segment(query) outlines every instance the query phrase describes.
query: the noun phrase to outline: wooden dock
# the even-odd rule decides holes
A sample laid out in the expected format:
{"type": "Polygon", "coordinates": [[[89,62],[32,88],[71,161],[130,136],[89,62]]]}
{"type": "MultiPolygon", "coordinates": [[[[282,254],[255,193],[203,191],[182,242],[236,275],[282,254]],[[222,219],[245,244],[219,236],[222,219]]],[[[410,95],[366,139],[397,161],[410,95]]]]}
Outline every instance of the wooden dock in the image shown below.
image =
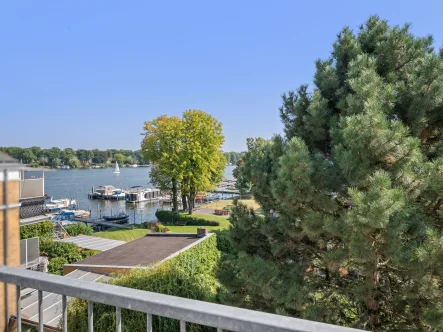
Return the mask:
{"type": "Polygon", "coordinates": [[[122,224],[112,223],[103,219],[91,219],[75,218],[74,220],[78,222],[82,222],[86,224],[88,224],[88,223],[102,226],[111,227],[122,229],[134,229],[134,226],[130,224],[122,224]]]}

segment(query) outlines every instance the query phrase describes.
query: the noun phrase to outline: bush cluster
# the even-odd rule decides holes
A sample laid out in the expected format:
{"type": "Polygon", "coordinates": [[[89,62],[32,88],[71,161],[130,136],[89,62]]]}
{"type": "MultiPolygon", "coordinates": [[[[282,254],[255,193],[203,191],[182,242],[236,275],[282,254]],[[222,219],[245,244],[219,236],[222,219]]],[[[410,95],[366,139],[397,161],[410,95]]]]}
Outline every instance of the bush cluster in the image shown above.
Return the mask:
{"type": "Polygon", "coordinates": [[[40,242],[40,254],[49,258],[48,272],[53,274],[57,274],[61,275],[62,273],[60,269],[63,265],[73,263],[81,260],[96,254],[101,251],[95,250],[91,250],[79,248],[76,244],[72,243],[64,242],[58,242],[51,239],[42,239],[40,242]]]}
{"type": "Polygon", "coordinates": [[[65,227],[64,227],[67,233],[71,236],[77,236],[81,234],[84,235],[92,235],[93,233],[94,232],[92,227],[79,222],[79,223],[72,224],[65,227]]]}
{"type": "Polygon", "coordinates": [[[20,239],[26,239],[36,237],[42,237],[40,238],[48,237],[52,236],[52,235],[54,231],[54,226],[52,222],[50,221],[44,221],[42,222],[41,222],[20,227],[20,239]]]}

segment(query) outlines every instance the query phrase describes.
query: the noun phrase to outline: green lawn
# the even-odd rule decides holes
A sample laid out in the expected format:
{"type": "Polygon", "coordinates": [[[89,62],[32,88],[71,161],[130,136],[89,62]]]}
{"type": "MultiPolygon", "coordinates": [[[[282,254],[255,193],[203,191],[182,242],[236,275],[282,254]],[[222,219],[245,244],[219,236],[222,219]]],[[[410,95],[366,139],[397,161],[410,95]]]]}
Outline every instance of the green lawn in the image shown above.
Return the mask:
{"type": "Polygon", "coordinates": [[[225,229],[229,227],[231,225],[227,218],[222,216],[217,216],[213,215],[203,214],[194,213],[193,215],[200,218],[211,221],[219,221],[221,225],[217,226],[183,226],[165,225],[171,232],[182,233],[195,233],[197,232],[197,228],[202,227],[203,227],[207,228],[209,232],[214,230],[225,229]]]}
{"type": "MultiPolygon", "coordinates": [[[[110,230],[94,233],[93,236],[115,240],[118,240],[127,242],[132,241],[141,237],[145,236],[149,231],[148,229],[134,229],[130,230],[114,229],[110,229],[110,230]]],[[[205,226],[209,232],[216,230],[229,228],[230,223],[226,217],[204,214],[198,214],[194,213],[195,216],[206,220],[215,221],[219,221],[221,225],[217,226],[205,226]]],[[[180,233],[197,233],[197,228],[203,226],[185,226],[165,225],[171,232],[180,233]]],[[[141,225],[138,227],[142,227],[141,225]]]]}
{"type": "Polygon", "coordinates": [[[114,240],[118,240],[127,242],[132,241],[144,236],[150,231],[146,229],[134,229],[130,230],[114,229],[110,229],[110,230],[94,233],[93,236],[110,239],[114,240]]]}

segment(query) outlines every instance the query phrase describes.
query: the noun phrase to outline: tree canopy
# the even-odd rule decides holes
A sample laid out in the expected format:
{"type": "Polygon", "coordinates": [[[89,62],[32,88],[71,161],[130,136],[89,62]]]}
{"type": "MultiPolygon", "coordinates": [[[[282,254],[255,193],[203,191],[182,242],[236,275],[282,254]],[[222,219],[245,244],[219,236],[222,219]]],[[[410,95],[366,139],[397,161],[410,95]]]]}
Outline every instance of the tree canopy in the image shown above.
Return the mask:
{"type": "Polygon", "coordinates": [[[207,113],[197,110],[190,110],[183,113],[183,118],[162,116],[150,121],[146,122],[144,127],[145,137],[142,142],[143,155],[151,160],[154,166],[151,172],[151,181],[162,189],[171,191],[174,211],[178,209],[178,195],[180,190],[182,197],[183,206],[186,210],[186,201],[188,201],[189,213],[192,213],[194,199],[197,192],[211,189],[221,180],[226,161],[221,148],[224,140],[221,123],[207,113]]]}
{"type": "Polygon", "coordinates": [[[305,84],[296,90],[283,95],[283,104],[280,110],[285,134],[269,140],[257,139],[248,141],[248,150],[235,172],[238,187],[251,186],[255,199],[262,205],[263,217],[238,204],[234,210],[229,238],[234,245],[222,266],[221,279],[226,288],[224,301],[248,307],[332,323],[381,331],[435,331],[443,329],[443,236],[443,59],[432,47],[433,37],[416,37],[409,32],[409,25],[392,27],[385,21],[373,15],[355,32],[345,27],[338,35],[329,59],[317,61],[313,90],[305,84]]]}

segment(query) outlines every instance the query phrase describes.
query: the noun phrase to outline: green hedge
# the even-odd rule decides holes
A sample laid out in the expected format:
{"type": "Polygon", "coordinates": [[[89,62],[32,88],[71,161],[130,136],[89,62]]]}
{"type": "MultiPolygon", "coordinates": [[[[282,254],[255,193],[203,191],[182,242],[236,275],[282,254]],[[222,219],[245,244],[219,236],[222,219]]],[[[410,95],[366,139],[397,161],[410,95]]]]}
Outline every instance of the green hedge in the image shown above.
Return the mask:
{"type": "Polygon", "coordinates": [[[92,235],[93,233],[94,232],[92,227],[79,222],[79,223],[72,224],[65,227],[64,227],[67,233],[71,236],[78,236],[79,234],[88,235],[92,235]]]}
{"type": "Polygon", "coordinates": [[[161,210],[156,210],[156,216],[159,221],[166,225],[172,225],[179,221],[186,221],[186,226],[219,226],[221,222],[215,221],[209,221],[202,218],[199,218],[192,215],[182,214],[174,212],[161,210]]]}
{"type": "MultiPolygon", "coordinates": [[[[172,259],[151,269],[134,269],[130,273],[119,276],[111,280],[110,284],[131,288],[211,302],[217,302],[217,289],[219,285],[216,277],[220,255],[216,245],[216,236],[214,235],[172,259]]],[[[87,318],[88,306],[86,301],[74,299],[69,303],[68,312],[68,330],[72,332],[80,332],[87,331],[87,318]]],[[[99,332],[115,331],[115,307],[94,303],[94,331],[99,332]]],[[[122,331],[146,331],[146,314],[134,311],[122,310],[122,331]]],[[[153,331],[179,331],[179,321],[162,317],[153,316],[153,331]]],[[[192,332],[215,331],[215,329],[188,323],[186,330],[192,332]]]]}
{"type": "Polygon", "coordinates": [[[51,237],[54,231],[54,224],[50,221],[45,221],[41,222],[20,227],[20,239],[26,239],[36,237],[51,237]]]}

